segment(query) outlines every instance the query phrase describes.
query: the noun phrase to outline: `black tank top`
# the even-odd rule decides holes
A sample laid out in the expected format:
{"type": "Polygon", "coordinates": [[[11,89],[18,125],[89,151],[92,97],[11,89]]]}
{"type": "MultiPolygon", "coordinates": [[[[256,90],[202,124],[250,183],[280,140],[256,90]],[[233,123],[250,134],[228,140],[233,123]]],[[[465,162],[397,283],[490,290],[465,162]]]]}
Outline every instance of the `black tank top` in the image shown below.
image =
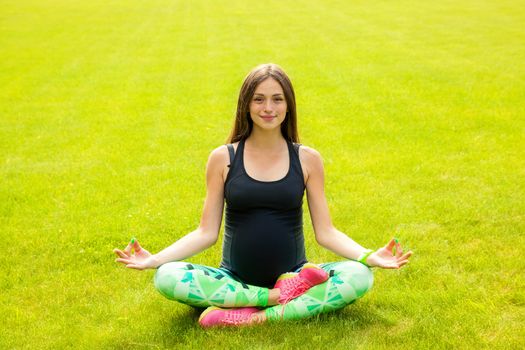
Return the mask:
{"type": "Polygon", "coordinates": [[[231,271],[245,283],[259,286],[272,287],[281,273],[293,271],[306,262],[303,231],[302,203],[305,188],[303,174],[298,154],[299,145],[287,141],[289,157],[289,170],[281,180],[265,182],[251,178],[245,171],[243,157],[245,140],[240,140],[235,156],[231,143],[228,147],[230,155],[230,169],[224,185],[224,193],[226,202],[225,219],[225,232],[221,266],[231,271]]]}

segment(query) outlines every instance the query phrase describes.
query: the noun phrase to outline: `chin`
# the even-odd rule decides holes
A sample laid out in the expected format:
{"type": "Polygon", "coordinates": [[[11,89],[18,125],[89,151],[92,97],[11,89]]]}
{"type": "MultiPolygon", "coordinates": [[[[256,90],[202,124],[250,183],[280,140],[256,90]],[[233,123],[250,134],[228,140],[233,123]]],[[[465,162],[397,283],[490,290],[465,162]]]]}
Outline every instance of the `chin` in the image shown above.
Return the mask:
{"type": "Polygon", "coordinates": [[[280,131],[281,125],[282,124],[275,124],[273,125],[256,125],[261,129],[266,130],[270,130],[279,129],[280,131]]]}

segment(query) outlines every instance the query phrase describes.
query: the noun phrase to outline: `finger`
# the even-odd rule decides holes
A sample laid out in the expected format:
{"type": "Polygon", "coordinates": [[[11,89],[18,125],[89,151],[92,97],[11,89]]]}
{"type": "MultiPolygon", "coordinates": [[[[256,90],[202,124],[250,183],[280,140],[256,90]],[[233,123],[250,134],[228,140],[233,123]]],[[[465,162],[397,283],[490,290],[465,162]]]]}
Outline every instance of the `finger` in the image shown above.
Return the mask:
{"type": "Polygon", "coordinates": [[[400,257],[402,256],[403,252],[403,250],[399,242],[399,241],[396,240],[396,252],[395,256],[399,258],[400,257]]]}
{"type": "Polygon", "coordinates": [[[131,243],[128,243],[128,244],[124,250],[124,251],[126,254],[126,255],[130,256],[131,254],[132,247],[131,243]]]}
{"type": "Polygon", "coordinates": [[[408,258],[412,256],[412,254],[415,254],[410,250],[409,251],[405,253],[406,254],[401,257],[403,258],[405,257],[408,258]]]}
{"type": "Polygon", "coordinates": [[[133,238],[135,239],[132,239],[132,246],[136,254],[137,253],[142,249],[142,248],[139,243],[137,239],[133,238]]]}
{"type": "Polygon", "coordinates": [[[389,269],[397,269],[399,268],[398,264],[385,264],[381,266],[382,268],[389,269]]]}
{"type": "Polygon", "coordinates": [[[398,269],[405,265],[409,263],[409,261],[407,260],[398,260],[398,261],[390,263],[384,263],[380,265],[381,268],[390,269],[398,269]]]}
{"type": "Polygon", "coordinates": [[[133,264],[129,264],[125,266],[128,268],[130,268],[139,270],[143,270],[143,267],[139,265],[133,264]]]}
{"type": "Polygon", "coordinates": [[[408,260],[409,257],[413,254],[412,251],[410,251],[406,253],[402,256],[397,259],[399,260],[408,260]]]}
{"type": "Polygon", "coordinates": [[[396,242],[395,243],[395,238],[392,238],[387,244],[385,247],[389,252],[393,252],[393,247],[395,246],[396,242]]]}
{"type": "Polygon", "coordinates": [[[404,260],[398,263],[399,268],[400,268],[408,264],[409,262],[408,260],[404,260]]]}
{"type": "Polygon", "coordinates": [[[129,259],[122,258],[118,258],[114,260],[116,261],[114,262],[121,262],[119,263],[129,264],[134,263],[129,259]]]}
{"type": "Polygon", "coordinates": [[[116,248],[112,251],[120,257],[123,258],[129,258],[129,256],[125,254],[122,250],[118,249],[117,250],[116,248]]]}

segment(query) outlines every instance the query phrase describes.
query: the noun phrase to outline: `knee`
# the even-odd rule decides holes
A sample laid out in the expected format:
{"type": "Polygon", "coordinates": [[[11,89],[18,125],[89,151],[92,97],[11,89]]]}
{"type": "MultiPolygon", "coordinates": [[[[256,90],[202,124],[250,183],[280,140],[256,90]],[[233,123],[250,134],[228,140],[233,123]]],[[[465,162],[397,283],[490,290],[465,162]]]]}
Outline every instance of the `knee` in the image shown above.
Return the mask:
{"type": "Polygon", "coordinates": [[[158,292],[167,298],[174,300],[175,298],[175,290],[178,282],[182,280],[187,270],[186,265],[188,264],[181,262],[170,262],[160,266],[155,273],[154,278],[154,285],[158,292]]]}
{"type": "Polygon", "coordinates": [[[372,288],[374,280],[372,270],[363,264],[355,261],[347,261],[342,263],[335,269],[334,274],[345,284],[350,287],[349,291],[351,295],[350,298],[355,300],[362,297],[372,288]]]}
{"type": "Polygon", "coordinates": [[[358,277],[362,284],[363,294],[367,292],[372,288],[374,280],[372,269],[361,263],[357,262],[356,263],[359,267],[357,268],[358,272],[356,273],[358,277]]]}

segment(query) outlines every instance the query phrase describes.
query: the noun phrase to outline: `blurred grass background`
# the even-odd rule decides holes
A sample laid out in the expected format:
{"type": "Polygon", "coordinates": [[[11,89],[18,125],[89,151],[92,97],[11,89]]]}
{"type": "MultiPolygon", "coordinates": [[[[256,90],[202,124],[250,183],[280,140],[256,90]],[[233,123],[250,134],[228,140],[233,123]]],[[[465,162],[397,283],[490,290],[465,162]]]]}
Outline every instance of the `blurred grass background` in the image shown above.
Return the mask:
{"type": "MultiPolygon", "coordinates": [[[[525,7],[523,1],[263,1],[105,1],[0,1],[0,293],[0,347],[9,349],[104,348],[328,348],[332,349],[431,348],[525,348],[524,244],[525,102],[525,7]],[[130,271],[114,264],[113,247],[122,247],[135,235],[147,249],[156,252],[197,227],[205,194],[204,173],[208,152],[224,142],[230,129],[242,80],[251,68],[266,61],[280,64],[290,76],[296,90],[301,141],[321,152],[325,162],[327,196],[335,226],[366,247],[377,248],[395,235],[415,254],[408,268],[398,271],[375,270],[375,288],[357,303],[339,312],[304,321],[249,328],[203,331],[195,324],[198,314],[189,307],[168,301],[153,290],[153,271],[130,271]]],[[[339,259],[316,245],[306,209],[305,230],[308,258],[315,263],[339,259]]],[[[193,262],[216,266],[220,262],[221,243],[192,258],[193,262]]]]}

